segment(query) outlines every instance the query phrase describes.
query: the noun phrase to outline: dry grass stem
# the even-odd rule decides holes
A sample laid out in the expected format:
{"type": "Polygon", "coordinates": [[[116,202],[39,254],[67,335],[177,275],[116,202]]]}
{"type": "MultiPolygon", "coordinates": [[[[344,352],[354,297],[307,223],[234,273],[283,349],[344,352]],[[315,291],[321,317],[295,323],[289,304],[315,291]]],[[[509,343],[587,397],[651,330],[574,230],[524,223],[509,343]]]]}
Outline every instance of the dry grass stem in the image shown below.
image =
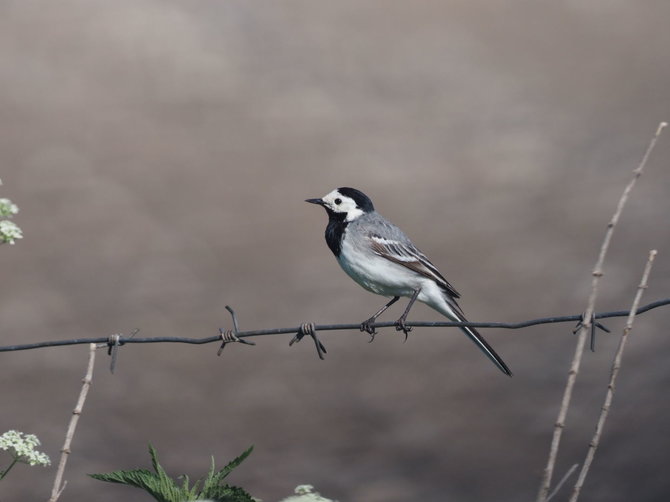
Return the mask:
{"type": "Polygon", "coordinates": [[[663,129],[667,126],[667,122],[661,122],[658,127],[648,146],[642,159],[637,167],[633,172],[633,177],[625,188],[620,198],[612,218],[608,224],[606,232],[597,261],[593,269],[591,291],[577,341],[557,419],[555,423],[548,459],[543,475],[538,495],[537,502],[546,502],[548,496],[563,429],[565,425],[566,418],[583,355],[585,344],[591,328],[600,279],[603,274],[603,265],[611,240],[615,228],[619,220],[630,193],[638,180],[663,129]]]}
{"type": "Polygon", "coordinates": [[[65,488],[66,482],[62,481],[66,464],[69,456],[71,443],[90,387],[92,382],[93,371],[95,359],[96,344],[89,344],[89,356],[87,370],[82,385],[78,400],[72,414],[67,431],[64,444],[62,449],[58,467],[51,494],[48,502],[56,502],[65,488]]]}
{"type": "Polygon", "coordinates": [[[637,309],[644,291],[647,287],[648,279],[657,251],[651,250],[639,285],[636,292],[629,315],[612,364],[611,373],[604,401],[592,440],[589,445],[586,457],[583,465],[573,489],[569,502],[577,502],[578,498],[599,444],[605,422],[608,415],[613,397],[616,381],[621,364],[623,354],[628,337],[632,329],[637,309]]]}
{"type": "Polygon", "coordinates": [[[571,467],[556,485],[551,493],[547,496],[547,502],[549,502],[553,497],[557,495],[561,488],[564,484],[576,470],[579,466],[579,464],[573,464],[571,467]]]}

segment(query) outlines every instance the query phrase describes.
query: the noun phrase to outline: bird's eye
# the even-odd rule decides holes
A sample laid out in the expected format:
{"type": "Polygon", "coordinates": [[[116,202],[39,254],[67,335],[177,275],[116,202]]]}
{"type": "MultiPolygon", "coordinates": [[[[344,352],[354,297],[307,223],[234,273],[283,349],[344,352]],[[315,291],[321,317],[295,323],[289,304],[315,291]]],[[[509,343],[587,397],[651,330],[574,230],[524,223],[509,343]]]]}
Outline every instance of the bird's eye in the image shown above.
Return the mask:
{"type": "Polygon", "coordinates": [[[336,198],[334,201],[334,202],[336,205],[340,205],[342,202],[343,201],[339,198],[336,198]]]}

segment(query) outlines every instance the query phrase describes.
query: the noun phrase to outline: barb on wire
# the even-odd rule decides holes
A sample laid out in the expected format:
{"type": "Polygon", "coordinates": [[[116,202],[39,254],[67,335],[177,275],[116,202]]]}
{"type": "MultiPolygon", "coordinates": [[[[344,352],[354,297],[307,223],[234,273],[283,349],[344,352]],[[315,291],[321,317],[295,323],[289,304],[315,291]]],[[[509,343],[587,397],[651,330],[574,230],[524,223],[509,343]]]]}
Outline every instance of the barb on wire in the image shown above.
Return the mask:
{"type": "Polygon", "coordinates": [[[118,348],[132,338],[139,332],[139,328],[135,328],[131,333],[126,339],[123,338],[123,334],[114,334],[110,335],[105,343],[101,343],[96,346],[96,348],[102,348],[106,346],[108,348],[107,352],[110,357],[111,355],[110,368],[110,373],[114,373],[115,368],[118,356],[118,348]]]}
{"type": "MultiPolygon", "coordinates": [[[[494,322],[481,322],[421,321],[407,322],[406,326],[421,327],[472,327],[479,328],[520,329],[538,325],[582,321],[583,315],[573,315],[539,318],[514,323],[494,322]]],[[[197,345],[222,342],[222,334],[203,338],[172,337],[168,336],[140,338],[120,335],[118,342],[118,346],[134,343],[181,343],[197,345]]],[[[61,340],[57,340],[5,346],[0,346],[0,352],[7,352],[59,346],[63,346],[94,343],[108,345],[110,337],[92,337],[61,340]]],[[[235,331],[235,336],[241,343],[254,344],[243,339],[251,337],[298,333],[302,331],[302,326],[297,327],[277,328],[243,331],[235,331]]],[[[360,323],[351,323],[347,324],[334,324],[314,325],[314,331],[360,330],[360,323]]],[[[647,304],[637,309],[636,316],[657,308],[670,305],[670,297],[647,304]]],[[[593,319],[602,319],[620,317],[628,317],[630,311],[612,311],[608,312],[596,313],[593,319]]],[[[395,322],[377,322],[375,327],[395,327],[395,322]]],[[[232,318],[235,326],[236,316],[232,318]]]]}
{"type": "Polygon", "coordinates": [[[316,335],[316,331],[314,323],[306,322],[301,324],[296,335],[294,337],[289,343],[289,346],[291,346],[295,343],[300,341],[304,336],[309,336],[313,339],[317,353],[319,359],[324,360],[324,354],[327,352],[323,344],[316,335]]]}
{"type": "MultiPolygon", "coordinates": [[[[591,321],[587,324],[590,328],[590,348],[591,352],[595,352],[595,338],[597,329],[601,329],[607,333],[612,333],[609,329],[601,323],[597,322],[595,316],[595,312],[591,316],[591,321]]],[[[585,314],[582,314],[581,318],[576,325],[572,332],[574,336],[581,330],[584,325],[585,321],[585,314]]]]}
{"type": "Polygon", "coordinates": [[[222,341],[222,344],[217,352],[217,356],[220,356],[225,347],[229,343],[241,343],[247,345],[255,345],[255,342],[247,341],[239,338],[237,334],[239,331],[239,327],[236,315],[234,311],[230,306],[226,305],[225,307],[231,315],[233,323],[233,330],[224,330],[221,328],[219,328],[220,337],[222,341]]]}

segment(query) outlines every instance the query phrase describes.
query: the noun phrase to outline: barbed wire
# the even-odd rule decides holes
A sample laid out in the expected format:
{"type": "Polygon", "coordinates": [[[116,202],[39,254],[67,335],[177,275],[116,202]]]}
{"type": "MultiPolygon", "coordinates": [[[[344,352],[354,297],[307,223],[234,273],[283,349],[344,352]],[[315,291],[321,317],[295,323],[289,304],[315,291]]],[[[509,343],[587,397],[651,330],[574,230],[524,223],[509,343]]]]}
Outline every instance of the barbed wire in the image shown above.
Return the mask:
{"type": "MultiPolygon", "coordinates": [[[[167,343],[206,344],[218,342],[222,343],[218,352],[219,356],[228,343],[256,344],[244,338],[288,334],[295,334],[294,338],[290,341],[290,346],[307,336],[313,338],[319,359],[324,359],[325,347],[316,335],[318,331],[361,330],[361,323],[333,324],[325,324],[303,323],[298,327],[276,328],[240,331],[237,318],[232,308],[226,306],[232,317],[234,328],[229,330],[219,329],[219,335],[201,338],[176,337],[166,336],[141,338],[135,336],[139,330],[133,331],[130,335],[116,334],[105,337],[93,337],[46,341],[24,344],[0,346],[0,352],[29,350],[41,348],[95,343],[108,348],[108,354],[112,357],[111,370],[113,372],[119,347],[128,344],[167,343]]],[[[476,322],[422,321],[406,322],[407,327],[472,327],[479,328],[520,329],[538,325],[571,322],[577,322],[579,326],[583,320],[583,314],[576,315],[545,317],[513,323],[499,322],[476,322]]],[[[616,311],[596,313],[592,317],[591,349],[594,350],[595,331],[596,327],[608,331],[606,327],[595,321],[601,319],[629,316],[630,311],[616,311]]],[[[637,309],[636,316],[657,308],[670,304],[670,297],[647,304],[637,309]]],[[[375,324],[376,328],[392,327],[396,326],[395,322],[380,322],[375,324]]]]}

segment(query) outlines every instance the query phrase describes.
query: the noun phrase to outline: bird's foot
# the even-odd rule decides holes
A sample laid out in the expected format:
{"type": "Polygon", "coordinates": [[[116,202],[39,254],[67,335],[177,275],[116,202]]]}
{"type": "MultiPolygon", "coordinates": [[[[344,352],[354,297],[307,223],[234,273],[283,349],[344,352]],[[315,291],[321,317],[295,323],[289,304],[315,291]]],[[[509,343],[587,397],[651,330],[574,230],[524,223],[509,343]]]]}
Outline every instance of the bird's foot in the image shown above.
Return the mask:
{"type": "Polygon", "coordinates": [[[405,324],[405,319],[401,317],[401,318],[396,321],[395,325],[396,331],[401,331],[404,333],[405,337],[405,342],[407,341],[409,332],[412,330],[412,327],[405,324]]]}
{"type": "Polygon", "coordinates": [[[365,332],[370,335],[370,339],[368,343],[371,343],[374,339],[377,333],[375,328],[375,324],[376,318],[372,317],[361,323],[360,330],[361,332],[365,332]]]}

